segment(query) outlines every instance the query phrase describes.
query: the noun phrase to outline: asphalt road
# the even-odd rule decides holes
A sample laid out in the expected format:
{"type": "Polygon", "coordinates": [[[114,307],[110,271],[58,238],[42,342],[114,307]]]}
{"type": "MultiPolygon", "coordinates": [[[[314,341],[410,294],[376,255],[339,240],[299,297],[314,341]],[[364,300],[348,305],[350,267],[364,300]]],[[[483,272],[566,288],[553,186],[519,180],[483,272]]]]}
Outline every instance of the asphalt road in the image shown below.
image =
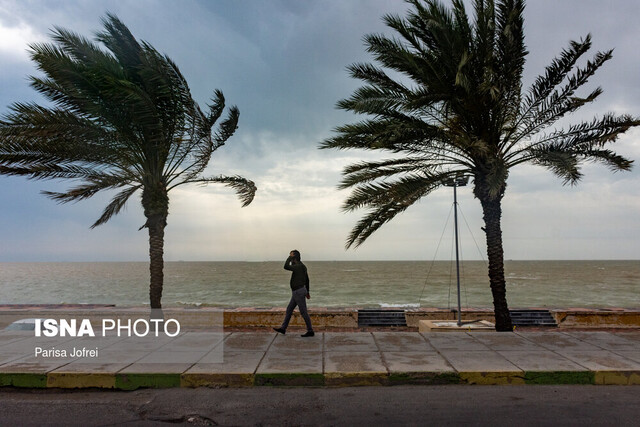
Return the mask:
{"type": "Polygon", "coordinates": [[[360,387],[356,388],[276,388],[260,387],[240,389],[185,389],[139,390],[131,392],[0,389],[0,426],[71,425],[93,426],[122,425],[139,426],[179,424],[192,425],[275,425],[280,426],[303,425],[369,426],[412,425],[493,425],[541,426],[550,425],[577,426],[637,426],[640,419],[640,386],[437,386],[360,387]]]}

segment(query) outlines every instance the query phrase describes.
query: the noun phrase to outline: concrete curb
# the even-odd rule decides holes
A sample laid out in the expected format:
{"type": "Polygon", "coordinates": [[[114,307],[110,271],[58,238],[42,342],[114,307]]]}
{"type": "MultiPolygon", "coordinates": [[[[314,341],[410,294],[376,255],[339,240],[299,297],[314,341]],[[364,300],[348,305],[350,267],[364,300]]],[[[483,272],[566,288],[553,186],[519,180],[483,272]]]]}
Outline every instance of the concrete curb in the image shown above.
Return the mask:
{"type": "Polygon", "coordinates": [[[600,371],[594,373],[594,380],[595,384],[600,385],[636,385],[640,384],[640,371],[622,371],[618,372],[614,371],[600,371]]]}
{"type": "Polygon", "coordinates": [[[46,375],[46,388],[91,388],[112,389],[116,389],[116,375],[108,373],[57,373],[53,372],[46,375]]]}
{"type": "Polygon", "coordinates": [[[255,374],[254,378],[253,385],[258,386],[294,386],[313,387],[326,386],[326,380],[325,375],[318,373],[275,373],[271,374],[264,373],[260,374],[255,374]]]}
{"type": "Polygon", "coordinates": [[[538,372],[504,371],[502,372],[443,372],[369,373],[324,373],[228,374],[154,374],[66,373],[0,373],[0,386],[43,389],[48,388],[83,389],[94,388],[123,390],[128,391],[142,388],[253,387],[339,387],[366,386],[425,385],[449,385],[453,384],[472,385],[640,385],[640,371],[576,371],[538,372]]]}
{"type": "Polygon", "coordinates": [[[151,373],[135,374],[115,374],[115,388],[122,390],[134,390],[140,388],[172,388],[181,386],[181,374],[155,374],[151,373]]]}
{"type": "Polygon", "coordinates": [[[503,371],[499,372],[459,372],[460,380],[461,384],[478,385],[522,385],[526,384],[524,376],[522,371],[503,371]]]}
{"type": "Polygon", "coordinates": [[[209,387],[207,388],[238,387],[249,387],[254,385],[254,375],[252,374],[211,373],[195,374],[183,373],[181,377],[180,387],[186,388],[209,387]]]}

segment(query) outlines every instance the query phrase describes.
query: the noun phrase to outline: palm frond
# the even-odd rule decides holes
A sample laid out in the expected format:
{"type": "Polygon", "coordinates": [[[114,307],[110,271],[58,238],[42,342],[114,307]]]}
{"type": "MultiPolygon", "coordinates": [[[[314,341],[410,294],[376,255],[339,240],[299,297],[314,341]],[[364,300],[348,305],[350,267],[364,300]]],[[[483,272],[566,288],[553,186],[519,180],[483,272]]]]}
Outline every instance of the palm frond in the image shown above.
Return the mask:
{"type": "Polygon", "coordinates": [[[556,151],[561,150],[579,153],[602,147],[606,144],[615,142],[619,137],[633,127],[640,125],[640,120],[628,115],[617,116],[610,113],[599,119],[595,118],[590,122],[584,122],[572,125],[567,129],[559,129],[548,134],[544,134],[520,150],[514,151],[504,158],[514,165],[533,159],[538,151],[549,149],[556,151]]]}
{"type": "Polygon", "coordinates": [[[352,111],[359,114],[367,114],[381,116],[401,115],[405,100],[395,92],[390,91],[371,86],[365,86],[356,90],[350,98],[338,102],[337,107],[341,109],[352,111]]]}
{"type": "Polygon", "coordinates": [[[581,172],[577,155],[569,150],[563,150],[551,146],[534,150],[532,154],[532,162],[550,169],[554,174],[562,179],[565,185],[569,183],[573,185],[579,181],[583,175],[581,172]]]}
{"type": "Polygon", "coordinates": [[[218,131],[215,133],[214,138],[215,143],[213,149],[214,150],[224,145],[229,138],[234,134],[238,126],[237,126],[239,118],[239,111],[236,106],[232,106],[229,110],[227,118],[222,122],[220,124],[218,131]]]}
{"type": "Polygon", "coordinates": [[[632,168],[634,161],[618,154],[611,150],[605,149],[591,149],[580,153],[579,155],[586,161],[601,163],[608,167],[611,172],[628,171],[632,170],[632,168]]]}
{"type": "Polygon", "coordinates": [[[497,37],[495,61],[495,75],[503,77],[498,81],[499,91],[499,103],[502,107],[496,120],[496,127],[502,125],[501,132],[508,132],[518,119],[521,103],[521,91],[523,71],[527,54],[524,38],[524,2],[519,0],[510,0],[497,4],[497,37]]]}
{"type": "Polygon", "coordinates": [[[602,92],[601,88],[596,88],[586,98],[574,96],[575,92],[588,81],[591,76],[607,61],[612,57],[612,50],[604,52],[597,52],[592,61],[588,61],[584,68],[578,68],[572,75],[567,77],[567,83],[560,89],[556,89],[543,99],[535,101],[536,106],[530,110],[529,114],[521,120],[516,131],[511,136],[510,148],[520,141],[536,133],[558,121],[567,114],[575,111],[586,104],[594,101],[602,92]]]}
{"type": "Polygon", "coordinates": [[[375,59],[382,63],[386,67],[399,71],[414,80],[421,81],[426,69],[430,68],[425,58],[414,54],[411,50],[407,49],[401,41],[396,39],[391,39],[383,35],[377,34],[373,34],[365,37],[365,41],[368,47],[368,51],[373,54],[375,59]]]}
{"type": "Polygon", "coordinates": [[[426,151],[444,137],[442,131],[439,127],[428,124],[423,121],[406,116],[400,118],[392,119],[381,119],[367,120],[352,124],[345,125],[335,128],[339,135],[325,140],[319,147],[323,149],[330,148],[348,149],[383,150],[394,152],[415,152],[426,151]]]}
{"type": "Polygon", "coordinates": [[[133,185],[118,193],[106,207],[103,212],[99,219],[91,226],[92,229],[107,222],[114,216],[118,214],[124,207],[129,198],[138,190],[143,186],[140,185],[133,185]]]}
{"type": "Polygon", "coordinates": [[[223,112],[225,105],[225,98],[221,90],[216,89],[214,92],[214,96],[212,99],[212,104],[208,104],[209,110],[209,114],[207,120],[210,130],[216,122],[221,116],[223,112]]]}
{"type": "Polygon", "coordinates": [[[404,174],[414,172],[422,167],[429,168],[428,164],[425,163],[423,158],[400,158],[380,161],[355,163],[345,167],[343,171],[343,178],[338,187],[340,189],[345,189],[382,178],[388,178],[400,174],[404,174]]]}
{"type": "Polygon", "coordinates": [[[240,176],[224,176],[220,175],[220,176],[204,178],[194,179],[190,181],[182,181],[174,185],[172,188],[181,185],[193,183],[197,183],[205,185],[212,183],[218,183],[223,184],[235,190],[239,199],[242,203],[242,207],[248,206],[254,199],[257,188],[254,182],[246,179],[240,176]]]}
{"type": "Polygon", "coordinates": [[[564,49],[559,56],[553,59],[550,65],[545,68],[545,74],[537,77],[522,105],[522,119],[527,120],[535,110],[568,75],[571,71],[577,62],[591,47],[591,36],[587,35],[583,40],[578,41],[571,41],[568,49],[564,49]]]}
{"type": "Polygon", "coordinates": [[[398,95],[408,95],[411,91],[401,83],[394,80],[387,75],[383,70],[368,63],[357,63],[349,66],[346,68],[350,71],[351,77],[368,82],[376,88],[398,95]]]}
{"type": "Polygon", "coordinates": [[[347,240],[346,247],[358,247],[372,234],[382,226],[404,211],[418,200],[444,184],[449,179],[454,176],[455,172],[444,172],[432,175],[424,174],[416,174],[404,177],[392,183],[387,182],[376,184],[365,184],[357,187],[343,205],[343,210],[348,212],[357,209],[369,207],[369,211],[356,225],[350,233],[347,240]]]}
{"type": "Polygon", "coordinates": [[[230,107],[226,119],[220,123],[217,131],[212,136],[210,126],[214,124],[211,120],[220,115],[216,108],[224,108],[224,99],[219,97],[217,107],[212,107],[212,112],[208,117],[202,116],[193,116],[193,125],[194,131],[186,141],[182,141],[180,148],[168,162],[166,175],[168,176],[167,182],[181,181],[190,182],[200,176],[207,166],[213,153],[219,148],[223,146],[234,133],[238,126],[239,116],[239,109],[235,106],[230,107]],[[188,164],[183,166],[188,157],[188,164]]]}
{"type": "MultiPolygon", "coordinates": [[[[94,226],[101,224],[119,212],[130,195],[137,189],[143,189],[143,203],[153,203],[151,195],[157,195],[162,201],[153,205],[166,210],[168,197],[156,191],[182,181],[191,182],[200,179],[214,151],[226,143],[237,128],[239,113],[237,107],[230,107],[228,116],[212,136],[212,128],[225,109],[225,100],[221,91],[216,90],[207,114],[203,113],[193,98],[186,80],[175,63],[148,43],[138,41],[124,24],[114,15],[108,13],[103,20],[104,30],[96,35],[96,43],[67,29],[55,28],[50,43],[31,44],[31,58],[43,75],[31,78],[31,86],[51,102],[54,107],[45,107],[32,103],[16,103],[0,121],[0,174],[21,175],[33,179],[74,179],[80,183],[65,193],[44,192],[48,196],[60,202],[88,199],[99,191],[128,186],[107,207],[94,226]]],[[[212,178],[234,187],[245,205],[252,201],[256,185],[239,177],[223,178],[212,178]]],[[[145,215],[152,211],[145,206],[145,215]]]]}
{"type": "Polygon", "coordinates": [[[627,115],[619,116],[608,114],[599,119],[595,119],[590,122],[585,122],[570,126],[568,130],[558,130],[548,135],[543,136],[537,141],[514,155],[513,164],[532,162],[549,168],[567,183],[576,184],[582,176],[577,165],[582,161],[591,161],[603,163],[613,171],[631,170],[632,161],[611,151],[603,148],[605,144],[615,142],[620,136],[632,127],[640,125],[640,120],[627,115]]]}
{"type": "Polygon", "coordinates": [[[20,160],[12,160],[10,156],[0,156],[0,158],[6,159],[10,166],[3,166],[3,160],[0,160],[0,175],[15,176],[24,176],[31,179],[43,180],[46,179],[82,179],[95,174],[97,170],[89,168],[73,165],[66,165],[56,162],[43,160],[42,162],[38,163],[28,160],[18,159],[20,160]],[[25,163],[25,167],[20,165],[25,163]]]}

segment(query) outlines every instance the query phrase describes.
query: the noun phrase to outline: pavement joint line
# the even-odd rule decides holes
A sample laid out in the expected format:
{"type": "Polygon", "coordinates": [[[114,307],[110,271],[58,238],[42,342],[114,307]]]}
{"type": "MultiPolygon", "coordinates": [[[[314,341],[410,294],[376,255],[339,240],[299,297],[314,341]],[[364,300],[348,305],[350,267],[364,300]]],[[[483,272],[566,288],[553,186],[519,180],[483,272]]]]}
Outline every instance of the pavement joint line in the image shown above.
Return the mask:
{"type": "MultiPolygon", "coordinates": [[[[119,372],[136,363],[141,360],[149,354],[150,353],[146,353],[148,354],[142,355],[130,363],[129,364],[118,371],[119,372]]],[[[124,341],[124,338],[123,339],[124,341]]]]}
{"type": "Polygon", "coordinates": [[[253,372],[254,378],[254,382],[255,380],[255,376],[257,375],[258,369],[263,362],[266,357],[267,354],[271,348],[271,347],[275,341],[279,333],[278,332],[274,332],[275,334],[272,338],[262,356],[256,365],[256,366],[253,372]]]}
{"type": "Polygon", "coordinates": [[[430,341],[424,336],[425,335],[421,333],[418,335],[420,335],[426,340],[428,344],[432,346],[438,355],[443,358],[443,359],[447,364],[450,367],[455,370],[455,369],[451,363],[441,352],[437,347],[430,343],[430,341]]]}
{"type": "MultiPolygon", "coordinates": [[[[551,352],[557,356],[562,357],[560,358],[568,359],[560,353],[555,349],[551,349],[544,347],[546,350],[551,352]]],[[[571,360],[571,361],[584,369],[589,372],[591,371],[589,368],[577,361],[573,360],[571,360]]]]}
{"type": "Polygon", "coordinates": [[[590,343],[581,338],[577,336],[572,335],[569,333],[565,333],[571,337],[587,344],[590,344],[595,346],[603,350],[608,350],[607,348],[603,347],[596,342],[597,343],[590,343]]]}
{"type": "Polygon", "coordinates": [[[539,345],[535,343],[536,342],[528,338],[524,335],[523,336],[522,332],[516,332],[514,329],[514,334],[518,335],[520,337],[525,340],[534,345],[539,345]]]}
{"type": "Polygon", "coordinates": [[[620,351],[626,351],[623,349],[610,349],[609,351],[614,354],[627,360],[631,362],[636,363],[636,361],[635,360],[630,358],[624,354],[620,354],[620,351]]]}
{"type": "Polygon", "coordinates": [[[427,346],[431,347],[435,349],[435,348],[429,341],[424,334],[419,333],[418,336],[422,338],[422,339],[427,345],[427,346]]]}
{"type": "Polygon", "coordinates": [[[379,354],[380,354],[381,361],[388,374],[391,372],[389,365],[386,360],[386,358],[382,349],[376,338],[375,334],[371,333],[372,338],[379,354]]]}
{"type": "Polygon", "coordinates": [[[114,373],[116,374],[116,375],[122,371],[126,369],[135,363],[136,362],[132,362],[130,363],[129,363],[114,373]]]}

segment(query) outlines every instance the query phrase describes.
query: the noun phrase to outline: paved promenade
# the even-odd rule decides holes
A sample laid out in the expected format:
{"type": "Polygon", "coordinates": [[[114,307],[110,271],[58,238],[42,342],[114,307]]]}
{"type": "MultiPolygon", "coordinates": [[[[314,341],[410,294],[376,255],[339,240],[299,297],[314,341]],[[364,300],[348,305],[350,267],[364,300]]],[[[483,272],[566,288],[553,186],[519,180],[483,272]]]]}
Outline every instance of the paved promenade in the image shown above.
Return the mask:
{"type": "Polygon", "coordinates": [[[519,331],[512,333],[478,332],[323,332],[311,338],[300,338],[300,331],[291,331],[285,336],[272,332],[182,332],[177,337],[127,338],[122,337],[88,338],[54,338],[34,337],[34,331],[0,331],[0,385],[22,387],[97,388],[130,390],[143,387],[234,387],[276,385],[289,386],[330,386],[427,384],[640,384],[640,330],[623,332],[551,330],[547,331],[519,331]]]}

